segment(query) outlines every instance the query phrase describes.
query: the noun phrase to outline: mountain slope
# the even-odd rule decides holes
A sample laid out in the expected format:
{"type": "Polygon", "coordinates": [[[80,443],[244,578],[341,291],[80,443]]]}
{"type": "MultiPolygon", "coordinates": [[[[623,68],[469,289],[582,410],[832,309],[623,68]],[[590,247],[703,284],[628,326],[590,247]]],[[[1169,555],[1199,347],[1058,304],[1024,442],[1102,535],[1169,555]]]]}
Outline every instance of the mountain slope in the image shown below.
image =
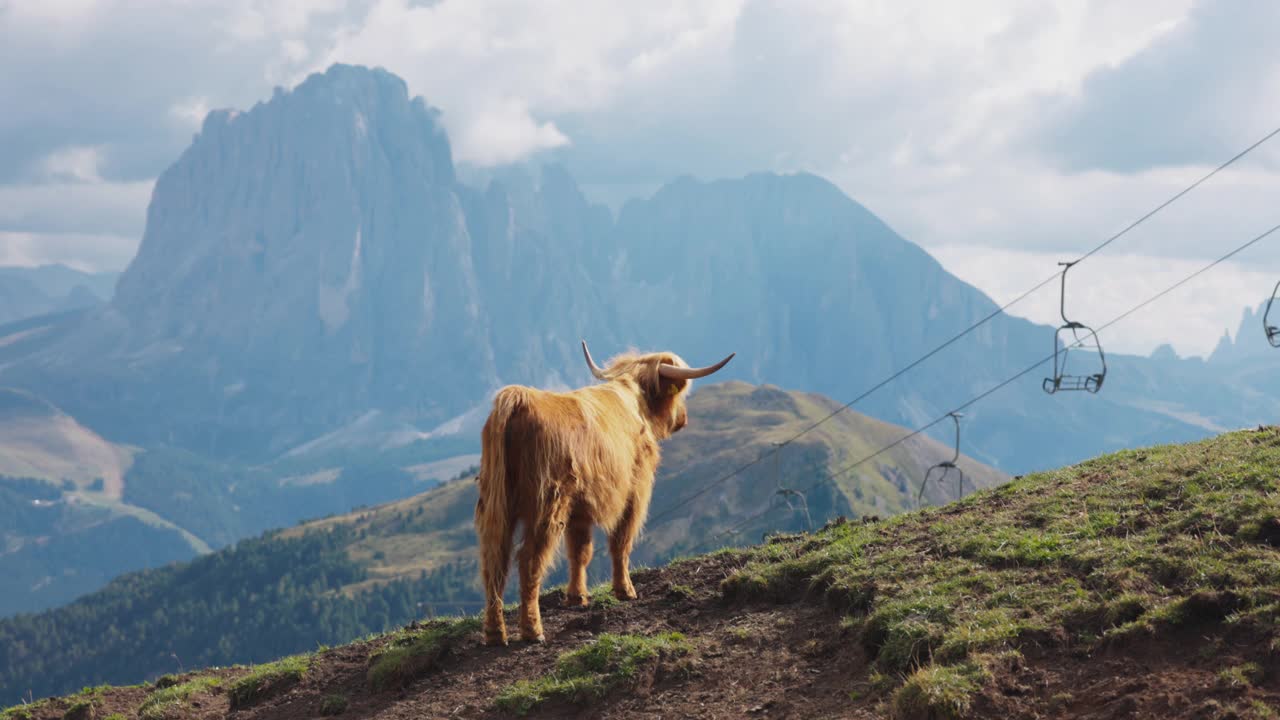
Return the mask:
{"type": "Polygon", "coordinates": [[[486,648],[473,618],[417,623],[389,635],[292,658],[288,663],[196,673],[177,679],[188,694],[164,692],[156,687],[105,689],[21,710],[35,720],[53,720],[78,701],[131,717],[145,703],[170,698],[172,712],[207,718],[295,718],[342,712],[365,718],[571,716],[942,718],[1268,718],[1280,703],[1280,623],[1280,492],[1273,469],[1280,464],[1280,428],[1230,433],[1201,443],[1129,450],[1056,471],[1035,474],[950,505],[879,522],[835,521],[812,535],[780,535],[762,546],[683,560],[668,567],[635,573],[639,600],[620,604],[598,590],[589,609],[562,607],[560,589],[543,595],[547,644],[486,648]]]}
{"type": "MultiPolygon", "coordinates": [[[[264,660],[388,628],[422,615],[480,607],[472,519],[476,499],[475,484],[469,476],[411,498],[314,522],[247,541],[183,565],[126,576],[64,608],[0,622],[0,698],[31,687],[42,694],[103,682],[132,682],[176,668],[173,653],[187,666],[264,660]]],[[[830,412],[836,404],[820,396],[728,383],[697,388],[690,402],[690,425],[664,444],[665,459],[654,491],[654,514],[714,479],[730,465],[759,457],[773,437],[780,438],[830,412]]],[[[768,508],[775,500],[777,483],[772,464],[761,464],[648,528],[633,557],[637,563],[657,562],[712,539],[742,515],[768,508]]],[[[923,437],[900,446],[860,472],[841,476],[835,488],[808,497],[809,513],[817,524],[830,516],[901,510],[914,500],[915,483],[929,465],[950,457],[951,450],[923,437]]],[[[869,446],[899,437],[906,431],[848,412],[784,454],[780,468],[787,482],[810,480],[818,470],[838,467],[869,446]]],[[[804,515],[779,504],[750,531],[771,527],[806,527],[804,515]]],[[[988,487],[1005,479],[997,472],[963,458],[962,464],[978,487],[988,487]]],[[[591,570],[592,578],[604,578],[608,555],[601,552],[591,570]]],[[[931,501],[950,497],[951,487],[929,489],[931,501]]]]}
{"type": "Polygon", "coordinates": [[[41,479],[56,485],[67,484],[78,489],[94,486],[108,498],[118,500],[124,492],[124,477],[132,462],[132,452],[109,443],[52,405],[26,392],[0,388],[0,476],[41,479]]]}

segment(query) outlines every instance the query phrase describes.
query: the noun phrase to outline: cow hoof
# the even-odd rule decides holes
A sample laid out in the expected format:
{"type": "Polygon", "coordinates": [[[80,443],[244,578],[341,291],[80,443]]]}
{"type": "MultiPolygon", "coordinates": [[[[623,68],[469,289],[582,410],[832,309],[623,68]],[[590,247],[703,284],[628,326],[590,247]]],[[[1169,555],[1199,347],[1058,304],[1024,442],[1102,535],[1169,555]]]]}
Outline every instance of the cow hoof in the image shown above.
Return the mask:
{"type": "Polygon", "coordinates": [[[628,601],[637,599],[638,596],[634,589],[623,589],[615,588],[613,592],[616,598],[623,601],[628,601]]]}
{"type": "Polygon", "coordinates": [[[566,607],[587,607],[590,601],[588,596],[584,595],[578,595],[570,594],[565,596],[564,605],[566,607]]]}
{"type": "Polygon", "coordinates": [[[542,644],[546,642],[545,634],[538,634],[533,636],[526,635],[522,637],[523,642],[531,644],[542,644]]]}
{"type": "Polygon", "coordinates": [[[508,643],[505,633],[499,632],[486,632],[484,641],[487,646],[506,646],[508,643]]]}

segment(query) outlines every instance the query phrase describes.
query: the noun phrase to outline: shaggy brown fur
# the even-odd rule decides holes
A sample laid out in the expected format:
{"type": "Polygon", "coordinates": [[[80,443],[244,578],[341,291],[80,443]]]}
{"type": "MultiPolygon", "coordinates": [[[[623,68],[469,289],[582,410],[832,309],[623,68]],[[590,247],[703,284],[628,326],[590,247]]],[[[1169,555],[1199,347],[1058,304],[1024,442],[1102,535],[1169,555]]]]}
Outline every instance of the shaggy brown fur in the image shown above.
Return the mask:
{"type": "Polygon", "coordinates": [[[518,555],[520,594],[520,632],[523,640],[537,642],[544,640],[538,601],[541,583],[561,535],[565,536],[569,566],[568,603],[587,605],[586,569],[592,557],[592,529],[596,524],[607,530],[613,569],[613,593],[621,600],[637,597],[629,575],[629,553],[647,514],[659,453],[658,443],[686,425],[687,417],[685,401],[690,381],[666,379],[659,374],[660,363],[689,367],[677,355],[666,353],[627,354],[611,359],[604,371],[607,382],[561,394],[520,386],[508,386],[497,393],[492,411],[482,431],[482,452],[476,520],[486,604],[484,627],[487,644],[506,644],[503,600],[516,525],[524,527],[518,555]]]}

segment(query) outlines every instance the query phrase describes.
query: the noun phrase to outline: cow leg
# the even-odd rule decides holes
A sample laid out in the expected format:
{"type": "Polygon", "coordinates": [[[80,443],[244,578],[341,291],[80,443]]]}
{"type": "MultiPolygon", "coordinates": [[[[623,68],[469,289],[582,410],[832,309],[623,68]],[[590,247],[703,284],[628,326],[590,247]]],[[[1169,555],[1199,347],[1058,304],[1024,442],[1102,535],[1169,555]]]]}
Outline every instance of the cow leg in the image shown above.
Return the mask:
{"type": "Polygon", "coordinates": [[[566,533],[566,546],[569,568],[569,579],[566,591],[566,606],[577,607],[587,606],[589,602],[587,579],[587,568],[593,555],[592,538],[593,524],[589,516],[581,512],[574,512],[570,517],[566,533]]]}
{"type": "Polygon", "coordinates": [[[638,501],[634,497],[629,502],[618,524],[610,535],[610,550],[613,572],[613,590],[615,597],[621,600],[631,600],[637,597],[629,572],[629,557],[641,523],[641,513],[637,510],[638,501]]]}
{"type": "Polygon", "coordinates": [[[557,497],[552,503],[546,518],[526,528],[518,559],[520,571],[520,627],[522,640],[539,643],[545,641],[540,613],[539,599],[542,580],[553,556],[554,549],[566,527],[569,514],[569,503],[557,497]]]}

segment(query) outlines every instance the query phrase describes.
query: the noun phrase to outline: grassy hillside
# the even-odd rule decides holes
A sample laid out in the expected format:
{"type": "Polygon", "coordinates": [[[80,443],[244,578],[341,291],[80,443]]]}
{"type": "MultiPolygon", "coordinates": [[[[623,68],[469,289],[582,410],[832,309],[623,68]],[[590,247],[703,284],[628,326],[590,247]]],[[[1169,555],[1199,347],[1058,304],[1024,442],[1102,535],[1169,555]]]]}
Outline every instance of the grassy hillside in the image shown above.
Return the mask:
{"type": "MultiPolygon", "coordinates": [[[[472,517],[477,494],[470,476],[411,498],[311,522],[232,547],[186,565],[126,577],[62,609],[0,622],[0,698],[31,689],[38,695],[101,682],[131,682],[180,668],[174,654],[186,666],[258,661],[388,628],[427,615],[479,608],[472,517]]],[[[837,406],[826,398],[737,383],[701,387],[691,402],[691,425],[668,442],[654,497],[655,515],[717,478],[831,412],[837,406]]],[[[777,502],[775,467],[770,459],[650,525],[635,555],[637,563],[657,563],[712,539],[740,517],[774,507],[737,542],[747,543],[764,529],[802,529],[806,516],[777,502]]],[[[829,516],[894,512],[911,504],[919,477],[930,464],[950,457],[950,450],[931,440],[907,442],[857,473],[842,475],[836,486],[808,497],[811,520],[820,523],[829,516]]],[[[852,458],[901,436],[905,431],[852,412],[843,414],[783,452],[778,466],[786,484],[809,483],[816,472],[842,467],[852,458]]],[[[254,486],[253,476],[238,481],[234,491],[187,480],[180,464],[167,470],[161,464],[145,475],[158,500],[186,495],[184,524],[199,528],[216,525],[230,494],[247,513],[260,511],[245,490],[254,486]]],[[[966,462],[976,483],[985,487],[1004,479],[998,472],[966,462]]],[[[606,577],[607,554],[601,551],[591,572],[594,578],[606,577]]],[[[293,478],[305,478],[317,468],[295,467],[293,478]]],[[[132,500],[144,483],[133,482],[125,495],[132,500]]],[[[929,497],[944,498],[953,488],[935,488],[929,497]]],[[[292,480],[283,489],[311,488],[292,480]]],[[[138,468],[148,468],[148,454],[139,459],[138,468]]],[[[408,472],[396,465],[387,472],[408,472]]]]}
{"type": "Polygon", "coordinates": [[[0,476],[42,479],[59,486],[64,484],[81,490],[92,490],[118,500],[122,495],[124,477],[132,462],[133,451],[110,443],[43,400],[22,391],[0,388],[0,476]]]}
{"type": "Polygon", "coordinates": [[[1230,433],[1205,442],[1126,451],[1055,471],[1031,475],[947,506],[874,522],[832,522],[816,533],[778,535],[759,547],[717,552],[637,574],[638,602],[618,603],[601,590],[587,609],[561,607],[559,589],[544,595],[546,645],[483,648],[474,618],[417,623],[391,634],[258,667],[197,673],[153,686],[98,690],[15,710],[8,717],[52,720],[82,704],[126,717],[192,717],[287,718],[340,714],[363,718],[633,716],[921,718],[1276,718],[1280,707],[1280,428],[1230,433]],[[159,705],[169,714],[147,714],[159,705]]]}

